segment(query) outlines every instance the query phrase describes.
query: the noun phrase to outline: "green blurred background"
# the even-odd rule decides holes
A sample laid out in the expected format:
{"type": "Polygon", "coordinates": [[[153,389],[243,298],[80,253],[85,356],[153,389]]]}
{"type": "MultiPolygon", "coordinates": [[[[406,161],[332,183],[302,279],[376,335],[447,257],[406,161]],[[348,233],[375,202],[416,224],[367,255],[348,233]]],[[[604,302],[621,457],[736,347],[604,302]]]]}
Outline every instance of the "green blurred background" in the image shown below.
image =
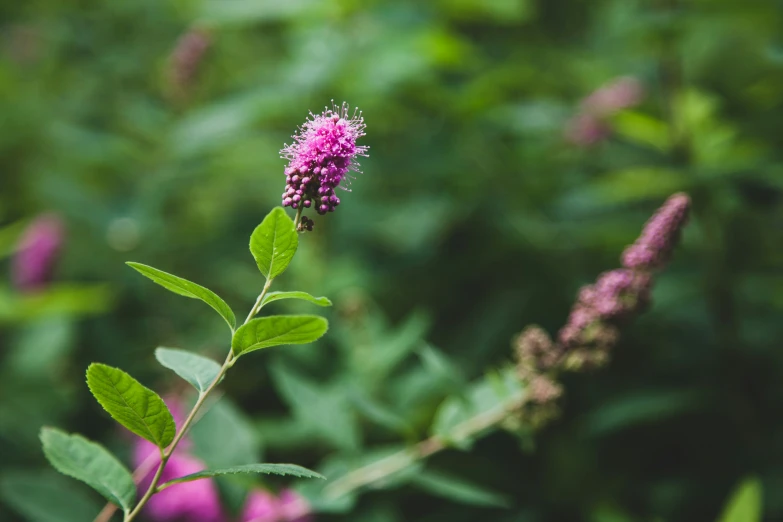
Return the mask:
{"type": "MultiPolygon", "coordinates": [[[[160,392],[178,392],[174,377],[153,361],[154,346],[177,346],[220,357],[226,347],[224,325],[207,307],[159,289],[123,265],[127,259],[147,263],[211,287],[243,316],[263,284],[247,249],[248,235],[278,200],[285,181],[279,150],[308,114],[335,100],[358,106],[365,116],[370,154],[338,211],[317,221],[278,287],[332,297],[331,332],[318,345],[272,349],[247,358],[227,381],[224,396],[193,435],[206,461],[291,461],[323,470],[370,459],[375,450],[424,438],[437,406],[453,387],[511,359],[511,338],[530,322],[557,333],[580,286],[619,264],[619,255],[654,209],[676,190],[693,198],[693,216],[672,264],[658,279],[652,309],[627,329],[607,369],[568,377],[560,418],[524,441],[501,431],[478,441],[470,452],[450,451],[438,455],[425,467],[491,489],[504,503],[424,488],[403,478],[319,515],[317,520],[677,522],[716,519],[733,487],[745,476],[759,476],[764,490],[764,521],[783,521],[783,346],[783,131],[783,2],[777,0],[300,0],[29,0],[0,6],[0,406],[0,520],[52,520],[34,512],[36,487],[53,503],[79,498],[86,514],[100,501],[85,486],[49,474],[36,435],[43,423],[86,433],[127,459],[129,443],[89,395],[82,373],[90,360],[120,366],[160,392]],[[9,262],[22,227],[41,212],[57,212],[68,230],[52,286],[37,294],[23,294],[12,286],[9,262]],[[645,93],[640,103],[601,115],[599,135],[581,139],[569,131],[586,109],[581,100],[617,77],[634,77],[645,93]],[[201,58],[180,39],[187,33],[210,44],[201,58]]],[[[246,483],[220,481],[227,506],[239,506],[246,483]]]]}

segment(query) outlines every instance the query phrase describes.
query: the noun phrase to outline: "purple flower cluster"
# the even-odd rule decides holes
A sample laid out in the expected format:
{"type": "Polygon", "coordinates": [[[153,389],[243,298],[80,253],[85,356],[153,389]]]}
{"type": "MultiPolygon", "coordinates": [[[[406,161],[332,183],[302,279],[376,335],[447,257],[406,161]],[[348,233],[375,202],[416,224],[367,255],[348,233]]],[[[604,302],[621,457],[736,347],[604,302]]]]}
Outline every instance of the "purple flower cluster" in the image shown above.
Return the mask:
{"type": "Polygon", "coordinates": [[[46,214],[38,217],[29,225],[22,235],[12,262],[12,279],[15,287],[21,291],[29,292],[43,288],[50,280],[57,257],[61,249],[64,238],[64,226],[60,218],[52,214],[46,214]]]}
{"type": "Polygon", "coordinates": [[[680,232],[687,220],[690,206],[690,198],[685,193],[679,193],[670,197],[666,202],[647,222],[641,235],[636,242],[625,250],[622,256],[622,265],[630,269],[645,270],[653,270],[661,268],[669,259],[672,251],[679,240],[680,232]]]}
{"type": "Polygon", "coordinates": [[[365,135],[365,125],[361,112],[354,111],[349,115],[349,105],[344,103],[339,107],[327,108],[319,115],[310,114],[312,119],[308,120],[293,137],[294,142],[281,150],[281,156],[289,161],[286,171],[286,189],[282,196],[282,204],[296,209],[313,207],[320,215],[332,211],[341,203],[334,190],[349,176],[350,171],[358,171],[358,163],[354,160],[358,156],[366,156],[367,147],[356,144],[357,139],[365,135]]]}

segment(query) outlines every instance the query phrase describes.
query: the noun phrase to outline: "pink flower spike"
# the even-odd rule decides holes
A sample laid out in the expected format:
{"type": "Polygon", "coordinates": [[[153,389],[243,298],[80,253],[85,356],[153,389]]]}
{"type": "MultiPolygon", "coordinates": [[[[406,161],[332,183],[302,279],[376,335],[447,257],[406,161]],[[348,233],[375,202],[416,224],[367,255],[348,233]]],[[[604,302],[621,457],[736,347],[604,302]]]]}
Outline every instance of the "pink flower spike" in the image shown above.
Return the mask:
{"type": "Polygon", "coordinates": [[[687,222],[690,206],[690,199],[687,194],[679,193],[670,196],[667,200],[646,223],[640,237],[622,253],[622,263],[624,267],[642,270],[653,270],[658,269],[668,262],[671,252],[679,241],[682,229],[687,222]]]}

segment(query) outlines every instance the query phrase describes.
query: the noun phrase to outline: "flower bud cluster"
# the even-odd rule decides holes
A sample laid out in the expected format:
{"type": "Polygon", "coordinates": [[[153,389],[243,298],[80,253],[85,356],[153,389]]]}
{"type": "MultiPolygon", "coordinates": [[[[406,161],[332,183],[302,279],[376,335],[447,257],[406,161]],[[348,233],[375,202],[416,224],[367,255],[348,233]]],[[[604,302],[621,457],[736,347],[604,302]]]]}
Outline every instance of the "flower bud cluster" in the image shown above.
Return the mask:
{"type": "Polygon", "coordinates": [[[300,221],[297,225],[297,231],[301,232],[308,231],[312,231],[314,226],[314,221],[306,216],[302,216],[300,221]]]}

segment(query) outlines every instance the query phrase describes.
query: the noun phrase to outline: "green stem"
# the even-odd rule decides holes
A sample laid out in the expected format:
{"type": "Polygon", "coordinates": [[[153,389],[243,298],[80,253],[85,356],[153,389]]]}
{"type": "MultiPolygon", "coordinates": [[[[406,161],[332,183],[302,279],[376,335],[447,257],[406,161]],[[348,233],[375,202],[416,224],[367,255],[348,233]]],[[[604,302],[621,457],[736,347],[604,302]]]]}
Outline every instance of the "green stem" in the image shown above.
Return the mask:
{"type": "Polygon", "coordinates": [[[274,279],[275,278],[267,279],[267,280],[264,286],[255,303],[251,309],[243,324],[247,324],[258,312],[261,308],[263,299],[267,293],[274,279]]]}
{"type": "Polygon", "coordinates": [[[300,203],[297,210],[294,220],[294,228],[296,231],[301,218],[304,206],[300,203]]]}
{"type": "MultiPolygon", "coordinates": [[[[324,495],[330,499],[337,499],[354,491],[382,480],[397,472],[401,471],[417,461],[425,459],[449,447],[448,441],[437,435],[433,435],[410,448],[400,451],[380,460],[355,470],[337,479],[324,489],[324,495]]],[[[498,407],[481,413],[459,424],[452,429],[451,434],[453,440],[463,440],[482,433],[506,420],[511,412],[520,408],[524,405],[527,399],[526,394],[521,394],[498,407]]]]}
{"type": "MultiPolygon", "coordinates": [[[[145,493],[131,512],[125,515],[124,522],[131,522],[139,513],[154,494],[158,492],[158,487],[164,468],[180,442],[187,432],[205,401],[225,375],[228,370],[236,361],[230,348],[228,354],[217,376],[205,391],[200,395],[174,439],[167,449],[161,453],[161,461],[151,482],[145,493]]],[[[243,324],[247,324],[258,312],[262,305],[263,299],[271,286],[273,279],[268,279],[243,324]]]]}

